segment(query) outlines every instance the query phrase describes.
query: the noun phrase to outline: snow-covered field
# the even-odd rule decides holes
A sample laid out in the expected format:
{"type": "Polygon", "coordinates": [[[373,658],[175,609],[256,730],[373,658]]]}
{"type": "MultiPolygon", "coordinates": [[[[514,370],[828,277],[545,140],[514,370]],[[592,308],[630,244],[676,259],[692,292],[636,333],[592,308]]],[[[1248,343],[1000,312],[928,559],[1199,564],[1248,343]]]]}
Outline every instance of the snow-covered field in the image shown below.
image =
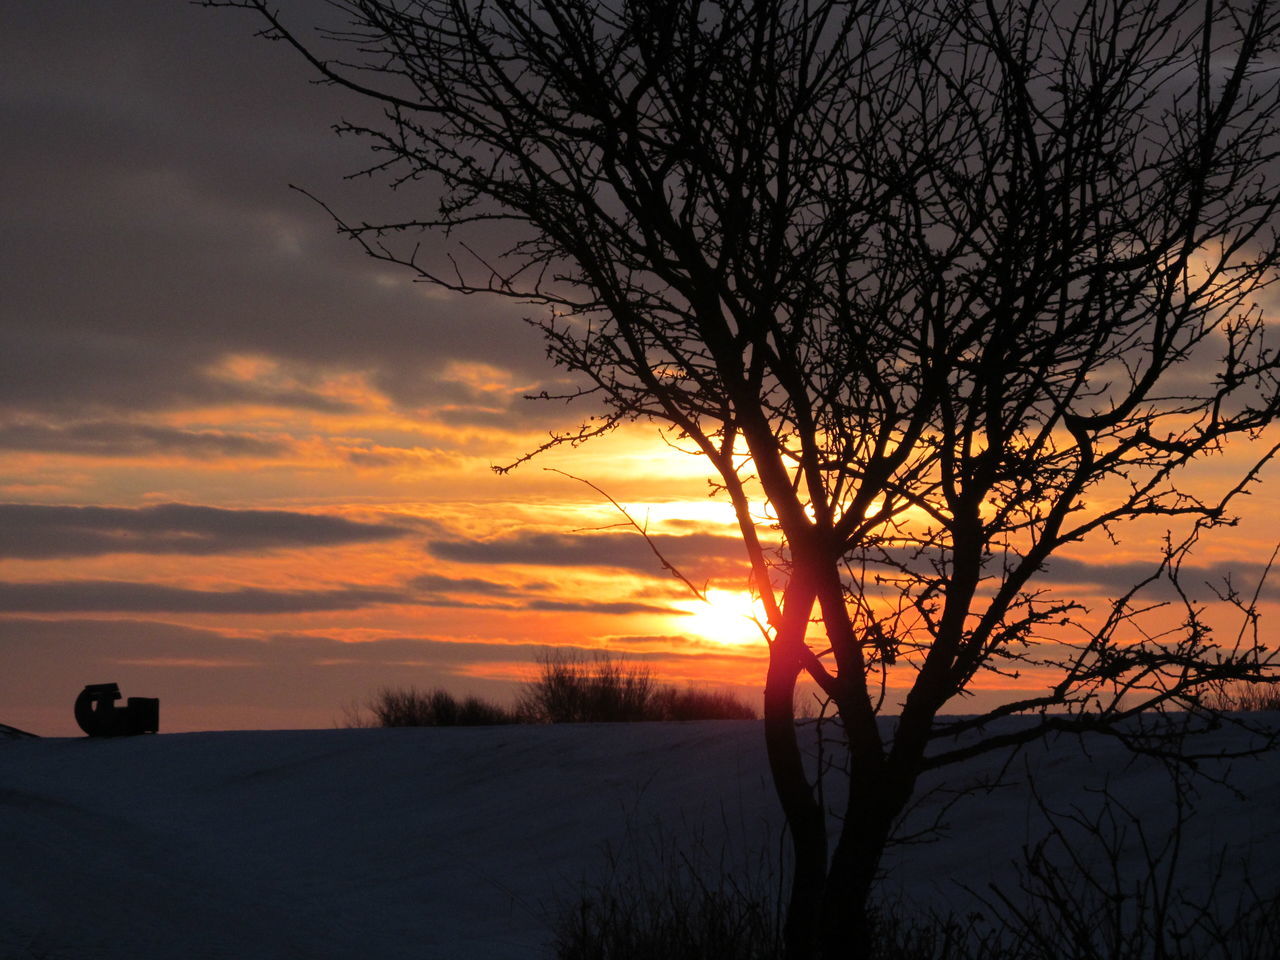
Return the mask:
{"type": "MultiPolygon", "coordinates": [[[[694,841],[714,857],[729,849],[750,863],[778,848],[779,820],[765,768],[758,722],[527,727],[281,731],[169,734],[122,739],[0,739],[0,957],[80,960],[153,958],[498,960],[547,956],[551,916],[608,868],[607,851],[694,841]]],[[[948,812],[949,831],[938,841],[893,851],[886,888],[910,903],[964,906],[963,885],[980,890],[992,879],[1008,883],[1018,851],[1045,828],[1024,784],[1028,774],[1049,806],[1097,810],[1104,784],[1155,840],[1168,828],[1171,790],[1157,763],[1132,760],[1114,744],[1069,741],[1024,752],[1007,770],[1013,786],[965,798],[948,812]]],[[[1236,762],[1231,772],[1238,794],[1201,780],[1183,864],[1187,877],[1205,879],[1221,859],[1220,897],[1234,896],[1246,874],[1264,891],[1280,886],[1280,756],[1236,762]]],[[[934,783],[955,787],[998,769],[994,758],[934,783]]],[[[925,823],[947,798],[937,793],[917,811],[915,824],[925,823]]]]}

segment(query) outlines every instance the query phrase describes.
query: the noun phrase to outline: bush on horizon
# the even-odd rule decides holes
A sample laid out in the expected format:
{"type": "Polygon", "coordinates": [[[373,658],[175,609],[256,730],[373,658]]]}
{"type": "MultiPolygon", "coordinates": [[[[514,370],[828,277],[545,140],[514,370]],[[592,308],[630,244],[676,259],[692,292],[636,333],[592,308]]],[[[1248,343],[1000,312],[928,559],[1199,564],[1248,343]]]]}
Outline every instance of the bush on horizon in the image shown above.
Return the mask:
{"type": "Polygon", "coordinates": [[[588,658],[579,652],[557,650],[540,658],[538,674],[524,683],[513,709],[472,695],[461,699],[441,688],[426,689],[382,687],[374,693],[365,706],[346,710],[345,726],[356,727],[472,726],[519,723],[557,723],[683,721],[718,719],[758,719],[758,712],[729,691],[700,689],[689,685],[682,689],[657,682],[648,669],[602,653],[588,658]]]}
{"type": "Polygon", "coordinates": [[[598,652],[589,658],[578,651],[556,649],[539,658],[539,675],[525,683],[518,700],[517,712],[526,722],[547,723],[679,721],[719,719],[755,719],[759,716],[753,708],[729,692],[703,690],[690,686],[682,690],[657,682],[648,668],[598,652]]]}
{"type": "Polygon", "coordinates": [[[382,687],[370,698],[367,708],[372,717],[366,718],[361,710],[349,715],[347,726],[398,727],[442,726],[476,726],[517,723],[518,719],[513,712],[497,704],[472,696],[459,699],[444,689],[438,688],[422,691],[412,688],[382,687]]]}
{"type": "Polygon", "coordinates": [[[620,659],[598,654],[589,659],[576,651],[554,650],[539,657],[539,674],[524,684],[517,701],[517,713],[529,723],[630,722],[654,719],[652,705],[657,686],[649,670],[643,666],[626,663],[620,659]]]}
{"type": "Polygon", "coordinates": [[[1249,712],[1280,711],[1280,687],[1269,683],[1238,681],[1219,686],[1210,696],[1211,706],[1216,709],[1232,712],[1249,712]]]}
{"type": "Polygon", "coordinates": [[[689,686],[681,690],[665,686],[659,688],[654,697],[654,707],[660,715],[654,718],[671,721],[687,721],[707,719],[758,719],[757,711],[730,692],[722,690],[704,690],[689,686]]]}

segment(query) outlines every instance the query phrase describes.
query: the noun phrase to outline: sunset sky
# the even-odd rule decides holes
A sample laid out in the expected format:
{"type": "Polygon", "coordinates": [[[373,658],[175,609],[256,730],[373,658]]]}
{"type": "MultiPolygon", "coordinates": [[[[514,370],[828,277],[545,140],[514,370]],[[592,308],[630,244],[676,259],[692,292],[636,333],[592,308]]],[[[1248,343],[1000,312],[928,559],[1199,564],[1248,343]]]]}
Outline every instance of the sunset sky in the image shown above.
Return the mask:
{"type": "MultiPolygon", "coordinates": [[[[601,648],[645,659],[664,681],[731,685],[751,696],[763,674],[763,645],[743,614],[746,571],[729,507],[707,498],[707,470],[645,423],[498,475],[493,472],[591,411],[519,399],[557,381],[519,305],[445,295],[362,255],[292,183],[359,217],[415,203],[415,194],[342,179],[366,161],[362,145],[334,139],[330,123],[368,109],[333,90],[309,84],[305,67],[282,46],[255,39],[252,17],[175,2],[42,3],[0,6],[0,173],[4,218],[0,303],[0,722],[48,734],[76,734],[70,704],[84,683],[118,681],[125,695],[160,697],[162,730],[329,726],[342,721],[343,707],[383,685],[437,686],[504,699],[549,646],[601,648]],[[713,607],[695,601],[593,489],[547,467],[584,477],[623,504],[692,580],[712,586],[713,607]]],[[[1197,553],[1199,579],[1253,583],[1280,535],[1280,497],[1273,482],[1247,500],[1244,523],[1197,553]]],[[[1095,601],[1152,557],[1154,528],[1116,545],[1087,544],[1047,574],[1065,589],[1095,601]]],[[[1243,450],[1203,466],[1188,483],[1211,485],[1246,459],[1243,450]]]]}

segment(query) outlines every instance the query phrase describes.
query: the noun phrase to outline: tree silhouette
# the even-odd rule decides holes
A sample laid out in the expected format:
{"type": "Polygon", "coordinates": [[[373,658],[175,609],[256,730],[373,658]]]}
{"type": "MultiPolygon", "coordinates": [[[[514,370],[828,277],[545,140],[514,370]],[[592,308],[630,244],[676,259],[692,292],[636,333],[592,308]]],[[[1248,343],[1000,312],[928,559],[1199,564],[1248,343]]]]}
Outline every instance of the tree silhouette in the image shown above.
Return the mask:
{"type": "MultiPolygon", "coordinates": [[[[1229,502],[1253,483],[1272,446],[1222,488],[1178,486],[1185,470],[1241,436],[1257,439],[1280,410],[1280,382],[1258,298],[1280,269],[1277,109],[1280,16],[1273,2],[941,0],[920,5],[864,0],[335,0],[344,23],[313,33],[282,21],[267,1],[245,0],[266,20],[265,35],[293,44],[325,78],[381,104],[382,121],[339,126],[370,141],[380,173],[405,192],[403,221],[338,223],[369,252],[443,287],[537,303],[550,360],[576,375],[603,415],[547,442],[576,444],[634,419],[658,422],[711,463],[734,510],[770,629],[764,724],[771,767],[794,847],[794,875],[786,932],[790,957],[861,955],[867,936],[866,906],[883,849],[922,771],[1059,730],[1109,731],[1139,749],[1173,752],[1171,710],[1188,722],[1206,715],[1214,683],[1268,677],[1270,660],[1251,630],[1218,642],[1177,575],[1189,547],[1204,530],[1230,521],[1229,502]],[[1144,582],[1119,593],[1107,611],[1086,611],[1042,575],[1061,547],[1103,540],[1140,517],[1178,528],[1144,582]],[[792,695],[803,676],[831,699],[848,751],[849,790],[835,840],[797,737],[792,695]],[[985,671],[1043,684],[1043,692],[969,719],[939,717],[985,671]],[[466,235],[479,237],[468,258],[443,269],[417,247],[421,233],[466,235]],[[1021,714],[1031,719],[990,732],[988,721],[1021,714]],[[1177,629],[1150,628],[1158,605],[1177,629]],[[418,182],[437,204],[414,208],[418,182]],[[491,253],[495,225],[510,242],[491,253]]],[[[1252,621],[1257,599],[1227,592],[1252,621]]]]}

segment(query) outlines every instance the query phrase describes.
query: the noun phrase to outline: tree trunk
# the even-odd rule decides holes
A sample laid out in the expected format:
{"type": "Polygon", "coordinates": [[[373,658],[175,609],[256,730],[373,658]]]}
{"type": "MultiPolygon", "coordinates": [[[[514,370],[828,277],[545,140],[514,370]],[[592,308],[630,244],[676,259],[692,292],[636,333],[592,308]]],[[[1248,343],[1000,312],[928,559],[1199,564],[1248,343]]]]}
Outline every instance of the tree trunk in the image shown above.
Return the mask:
{"type": "MultiPolygon", "coordinates": [[[[800,670],[799,659],[786,652],[794,647],[795,639],[785,627],[772,646],[765,687],[764,720],[767,753],[774,785],[785,815],[793,856],[793,870],[790,895],[783,933],[787,960],[813,960],[819,955],[820,923],[827,868],[827,838],[824,812],[805,772],[794,716],[794,694],[800,670]]],[[[800,619],[800,627],[807,625],[807,609],[800,619]]]]}
{"type": "Polygon", "coordinates": [[[855,782],[850,787],[861,795],[851,799],[846,809],[846,819],[832,856],[823,894],[821,922],[821,957],[826,960],[861,960],[871,955],[872,933],[870,899],[880,864],[894,821],[902,806],[891,801],[882,785],[876,784],[864,790],[855,782]]]}

